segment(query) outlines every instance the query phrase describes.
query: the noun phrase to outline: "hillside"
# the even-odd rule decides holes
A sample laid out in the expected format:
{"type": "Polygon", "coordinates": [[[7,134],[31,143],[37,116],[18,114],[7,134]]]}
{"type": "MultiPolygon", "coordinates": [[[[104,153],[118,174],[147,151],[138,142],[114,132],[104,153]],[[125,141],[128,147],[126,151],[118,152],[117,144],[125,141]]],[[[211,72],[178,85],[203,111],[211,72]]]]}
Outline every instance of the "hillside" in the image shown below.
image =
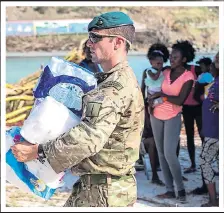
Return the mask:
{"type": "MultiPolygon", "coordinates": [[[[8,21],[29,20],[50,20],[91,18],[104,12],[113,11],[117,10],[122,11],[130,15],[133,20],[141,24],[145,24],[146,28],[145,32],[136,33],[136,38],[133,46],[133,50],[146,52],[148,48],[152,43],[160,41],[164,43],[169,47],[178,39],[187,39],[191,41],[197,49],[199,51],[216,51],[218,47],[218,8],[214,7],[88,7],[21,7],[7,7],[6,11],[7,19],[8,21]]],[[[30,37],[26,38],[22,37],[7,37],[7,52],[14,52],[45,51],[66,51],[71,50],[74,46],[78,46],[81,40],[88,37],[85,35],[72,35],[54,36],[46,36],[30,37]]]]}

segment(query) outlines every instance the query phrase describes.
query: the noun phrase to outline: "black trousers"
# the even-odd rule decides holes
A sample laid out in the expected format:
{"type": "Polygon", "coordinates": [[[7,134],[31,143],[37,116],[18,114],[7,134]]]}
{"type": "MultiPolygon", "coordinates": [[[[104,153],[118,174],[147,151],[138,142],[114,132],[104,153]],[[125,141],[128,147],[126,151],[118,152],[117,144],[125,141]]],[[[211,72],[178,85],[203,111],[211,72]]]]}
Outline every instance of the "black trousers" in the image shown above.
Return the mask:
{"type": "Polygon", "coordinates": [[[194,134],[194,121],[196,121],[197,128],[201,139],[203,144],[204,138],[201,134],[202,126],[202,105],[191,106],[189,105],[183,105],[183,118],[186,131],[187,139],[187,143],[189,155],[190,159],[191,159],[192,167],[195,167],[195,153],[194,134]]]}

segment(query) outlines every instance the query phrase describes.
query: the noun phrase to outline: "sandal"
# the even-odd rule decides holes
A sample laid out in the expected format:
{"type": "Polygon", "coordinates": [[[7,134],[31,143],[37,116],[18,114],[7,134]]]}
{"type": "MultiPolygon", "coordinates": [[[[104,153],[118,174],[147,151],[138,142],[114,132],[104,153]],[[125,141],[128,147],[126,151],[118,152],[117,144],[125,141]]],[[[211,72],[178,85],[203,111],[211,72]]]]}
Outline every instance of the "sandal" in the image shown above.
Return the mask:
{"type": "Polygon", "coordinates": [[[175,192],[171,191],[167,191],[166,193],[157,195],[156,197],[162,199],[163,199],[175,198],[175,192]]]}
{"type": "Polygon", "coordinates": [[[213,204],[210,202],[207,203],[203,204],[202,203],[201,207],[218,207],[219,206],[218,203],[214,204],[213,204]]]}
{"type": "Polygon", "coordinates": [[[208,192],[208,190],[206,186],[201,186],[203,187],[198,187],[193,190],[192,189],[192,194],[198,195],[207,194],[208,192]]]}
{"type": "Polygon", "coordinates": [[[217,176],[219,176],[219,171],[214,171],[214,175],[217,176]]]}
{"type": "Polygon", "coordinates": [[[156,184],[160,186],[165,186],[165,184],[159,179],[152,179],[151,183],[156,184]]]}
{"type": "Polygon", "coordinates": [[[183,181],[188,181],[188,179],[186,177],[182,176],[183,181]]]}
{"type": "Polygon", "coordinates": [[[185,189],[178,191],[178,194],[177,199],[179,202],[183,202],[183,204],[186,200],[186,193],[185,189]]]}
{"type": "Polygon", "coordinates": [[[190,167],[184,170],[184,174],[192,173],[196,171],[196,168],[192,167],[190,167]]]}

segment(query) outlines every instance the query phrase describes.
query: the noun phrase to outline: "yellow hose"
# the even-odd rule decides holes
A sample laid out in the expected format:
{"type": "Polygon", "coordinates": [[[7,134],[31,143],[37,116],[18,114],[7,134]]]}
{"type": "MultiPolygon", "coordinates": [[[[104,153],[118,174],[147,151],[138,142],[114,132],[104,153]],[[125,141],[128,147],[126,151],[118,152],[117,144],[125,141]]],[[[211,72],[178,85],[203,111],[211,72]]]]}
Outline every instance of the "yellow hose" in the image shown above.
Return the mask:
{"type": "Polygon", "coordinates": [[[17,122],[25,119],[27,115],[26,113],[20,115],[19,116],[6,121],[6,124],[9,124],[17,122]]]}
{"type": "Polygon", "coordinates": [[[23,86],[16,87],[16,89],[27,90],[25,89],[30,89],[34,88],[35,84],[35,83],[30,84],[28,83],[27,85],[23,86]]]}
{"type": "Polygon", "coordinates": [[[11,89],[15,87],[12,85],[12,84],[6,83],[6,88],[10,88],[11,89]]]}
{"type": "Polygon", "coordinates": [[[34,100],[34,97],[32,96],[23,95],[21,96],[14,96],[8,97],[7,96],[6,101],[18,100],[22,99],[20,100],[34,100]]]}
{"type": "Polygon", "coordinates": [[[27,106],[23,107],[19,109],[12,112],[6,114],[6,119],[13,117],[19,114],[32,108],[32,106],[27,106]]]}

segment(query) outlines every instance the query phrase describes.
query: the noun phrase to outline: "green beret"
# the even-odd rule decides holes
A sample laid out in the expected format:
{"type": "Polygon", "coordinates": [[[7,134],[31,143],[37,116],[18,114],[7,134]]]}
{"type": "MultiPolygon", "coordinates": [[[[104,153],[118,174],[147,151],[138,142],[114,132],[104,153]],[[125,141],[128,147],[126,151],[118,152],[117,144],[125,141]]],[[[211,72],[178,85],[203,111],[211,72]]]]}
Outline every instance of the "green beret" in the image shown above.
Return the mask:
{"type": "Polygon", "coordinates": [[[128,15],[122,12],[108,12],[95,17],[93,19],[89,24],[88,27],[88,31],[90,31],[94,28],[99,29],[105,29],[117,27],[127,25],[131,25],[135,24],[133,22],[128,15]]]}

